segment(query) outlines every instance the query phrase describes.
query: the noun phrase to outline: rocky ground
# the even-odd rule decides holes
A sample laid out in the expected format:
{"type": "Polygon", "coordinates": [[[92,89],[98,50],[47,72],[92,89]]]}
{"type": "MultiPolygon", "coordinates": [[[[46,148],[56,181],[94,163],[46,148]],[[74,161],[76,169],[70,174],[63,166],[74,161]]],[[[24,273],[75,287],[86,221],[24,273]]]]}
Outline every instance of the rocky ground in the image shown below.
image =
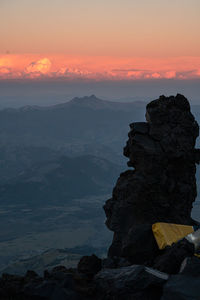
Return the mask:
{"type": "Polygon", "coordinates": [[[83,257],[80,261],[77,269],[67,269],[62,266],[58,266],[50,271],[44,271],[44,276],[39,276],[33,271],[27,271],[26,275],[22,276],[3,274],[0,281],[0,299],[33,300],[31,299],[74,300],[88,300],[92,299],[101,300],[125,300],[129,299],[140,300],[155,300],[159,299],[164,300],[193,299],[198,300],[200,293],[200,262],[199,258],[193,257],[188,257],[183,261],[181,270],[178,274],[171,275],[143,265],[133,265],[122,259],[112,259],[101,260],[94,255],[89,257],[83,257]]]}

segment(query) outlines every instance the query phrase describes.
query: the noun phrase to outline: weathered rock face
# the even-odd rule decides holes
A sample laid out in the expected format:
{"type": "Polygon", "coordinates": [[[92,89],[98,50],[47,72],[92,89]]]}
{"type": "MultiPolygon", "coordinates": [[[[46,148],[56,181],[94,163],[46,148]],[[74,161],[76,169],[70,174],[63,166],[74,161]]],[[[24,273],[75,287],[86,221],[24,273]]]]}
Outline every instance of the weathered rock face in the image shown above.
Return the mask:
{"type": "Polygon", "coordinates": [[[122,256],[127,258],[134,263],[144,263],[155,256],[157,247],[154,240],[151,230],[151,225],[156,222],[167,222],[183,224],[193,224],[194,222],[191,218],[192,203],[196,200],[196,180],[195,176],[196,168],[195,163],[199,163],[199,150],[195,149],[195,142],[199,132],[199,127],[190,110],[190,106],[188,100],[183,96],[178,94],[176,97],[172,96],[168,97],[162,96],[160,98],[149,103],[146,108],[146,118],[147,122],[133,123],[130,126],[131,130],[128,135],[129,139],[123,153],[129,158],[128,166],[133,167],[135,170],[129,170],[121,174],[114,189],[112,198],[107,201],[104,207],[107,218],[106,224],[108,228],[114,232],[114,238],[108,254],[110,257],[117,256],[122,256]]]}
{"type": "Polygon", "coordinates": [[[132,266],[113,269],[104,269],[97,274],[95,278],[97,293],[99,296],[98,300],[107,299],[122,300],[133,299],[144,300],[148,300],[152,299],[157,300],[161,298],[162,294],[162,286],[168,281],[169,275],[150,268],[147,268],[141,265],[132,265],[132,266]]]}

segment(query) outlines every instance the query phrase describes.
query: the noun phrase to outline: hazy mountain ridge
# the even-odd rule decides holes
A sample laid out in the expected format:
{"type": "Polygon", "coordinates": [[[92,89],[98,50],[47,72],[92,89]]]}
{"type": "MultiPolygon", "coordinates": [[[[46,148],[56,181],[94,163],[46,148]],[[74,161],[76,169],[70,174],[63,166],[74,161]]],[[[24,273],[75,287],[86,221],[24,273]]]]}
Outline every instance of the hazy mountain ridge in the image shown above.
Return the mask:
{"type": "Polygon", "coordinates": [[[32,111],[45,110],[52,110],[64,108],[69,108],[75,106],[79,106],[86,107],[90,108],[94,110],[108,109],[113,110],[121,110],[126,111],[134,107],[144,107],[146,104],[146,102],[142,101],[123,102],[115,101],[101,100],[103,99],[98,98],[94,95],[90,95],[92,96],[76,97],[75,97],[71,100],[63,103],[52,105],[47,106],[31,105],[26,105],[19,108],[5,108],[1,110],[0,111],[11,113],[16,113],[32,111]]]}
{"type": "MultiPolygon", "coordinates": [[[[119,154],[126,141],[127,137],[128,124],[134,121],[144,121],[144,110],[145,102],[137,102],[123,103],[101,100],[92,95],[92,96],[80,98],[75,98],[68,102],[47,107],[32,106],[24,107],[18,109],[0,110],[0,143],[12,143],[12,144],[28,146],[30,145],[39,147],[46,146],[57,150],[62,147],[68,148],[75,144],[101,144],[112,148],[119,154]]],[[[200,120],[200,107],[195,107],[195,114],[200,120]]]]}
{"type": "Polygon", "coordinates": [[[111,191],[114,182],[123,168],[104,159],[89,155],[74,158],[62,157],[59,159],[35,164],[31,168],[20,173],[16,178],[8,180],[6,184],[0,185],[0,192],[1,190],[0,200],[1,204],[19,203],[23,203],[31,205],[36,205],[57,203],[65,203],[75,198],[92,195],[105,194],[111,191]]]}
{"type": "Polygon", "coordinates": [[[2,142],[9,141],[10,138],[16,143],[36,145],[51,145],[49,144],[64,145],[65,143],[84,142],[99,142],[108,144],[115,140],[120,140],[127,130],[127,125],[132,119],[135,116],[138,120],[143,118],[142,109],[133,103],[118,103],[100,100],[95,97],[86,97],[82,98],[76,98],[73,100],[64,104],[56,105],[48,108],[30,109],[22,109],[12,110],[12,112],[4,110],[0,111],[0,138],[2,142]]]}

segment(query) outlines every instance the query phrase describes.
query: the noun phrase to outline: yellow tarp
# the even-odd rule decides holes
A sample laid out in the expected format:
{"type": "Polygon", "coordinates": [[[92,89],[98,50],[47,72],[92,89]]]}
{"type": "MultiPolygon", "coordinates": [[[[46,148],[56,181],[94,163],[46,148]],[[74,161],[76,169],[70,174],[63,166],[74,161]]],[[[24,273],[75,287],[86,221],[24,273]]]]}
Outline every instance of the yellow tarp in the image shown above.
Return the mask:
{"type": "Polygon", "coordinates": [[[174,243],[183,238],[194,231],[193,226],[185,225],[173,224],[169,223],[165,223],[159,222],[161,223],[156,223],[152,225],[152,230],[155,238],[158,245],[159,249],[163,249],[167,246],[171,246],[173,242],[174,243]]]}

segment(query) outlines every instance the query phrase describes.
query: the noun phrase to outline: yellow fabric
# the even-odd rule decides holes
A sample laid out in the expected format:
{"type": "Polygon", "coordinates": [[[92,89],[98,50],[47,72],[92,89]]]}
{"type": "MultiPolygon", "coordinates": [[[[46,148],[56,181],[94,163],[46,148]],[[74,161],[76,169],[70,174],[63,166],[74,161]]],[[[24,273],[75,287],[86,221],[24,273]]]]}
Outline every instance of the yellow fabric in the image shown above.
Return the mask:
{"type": "Polygon", "coordinates": [[[156,223],[152,225],[152,230],[155,238],[158,245],[159,249],[163,249],[167,246],[169,246],[181,239],[185,237],[187,235],[193,232],[194,232],[193,226],[183,225],[167,223],[165,223],[159,222],[161,223],[156,223]]]}

